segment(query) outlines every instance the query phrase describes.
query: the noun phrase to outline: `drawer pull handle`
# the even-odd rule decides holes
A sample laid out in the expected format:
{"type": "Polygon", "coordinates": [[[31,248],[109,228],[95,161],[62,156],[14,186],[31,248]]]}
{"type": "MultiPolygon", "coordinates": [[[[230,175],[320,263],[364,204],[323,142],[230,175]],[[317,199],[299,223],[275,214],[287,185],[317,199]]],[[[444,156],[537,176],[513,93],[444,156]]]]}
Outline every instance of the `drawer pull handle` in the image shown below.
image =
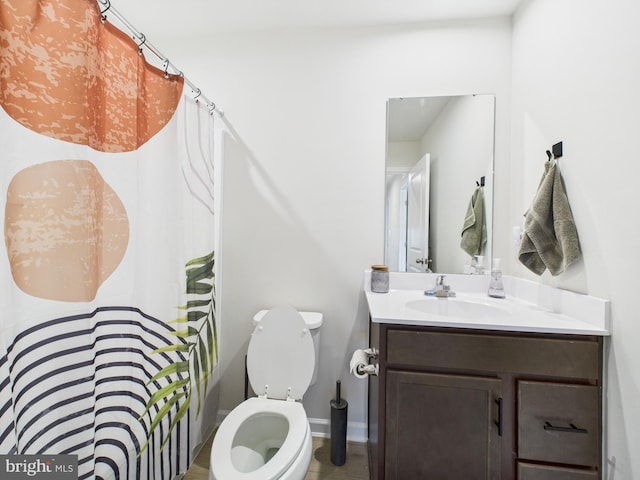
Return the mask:
{"type": "Polygon", "coordinates": [[[503,427],[503,399],[500,397],[495,400],[495,402],[498,406],[498,420],[493,422],[495,423],[495,424],[498,428],[498,435],[502,437],[503,427]]]}
{"type": "Polygon", "coordinates": [[[586,429],[576,427],[574,424],[570,423],[570,427],[561,427],[552,425],[551,423],[547,421],[544,426],[544,430],[571,433],[584,433],[585,435],[589,431],[586,429]]]}

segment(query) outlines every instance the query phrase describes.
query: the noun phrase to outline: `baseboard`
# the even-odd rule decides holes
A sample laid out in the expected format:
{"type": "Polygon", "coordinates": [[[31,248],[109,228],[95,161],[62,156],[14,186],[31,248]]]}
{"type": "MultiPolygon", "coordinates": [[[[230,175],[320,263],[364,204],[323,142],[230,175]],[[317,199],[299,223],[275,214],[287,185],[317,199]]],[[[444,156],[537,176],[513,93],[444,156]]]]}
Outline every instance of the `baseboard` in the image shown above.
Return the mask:
{"type": "MultiPolygon", "coordinates": [[[[366,443],[368,438],[366,422],[347,422],[347,441],[358,443],[366,443]]],[[[328,419],[309,418],[309,421],[313,437],[330,438],[331,434],[330,420],[328,419]]]]}
{"type": "Polygon", "coordinates": [[[219,426],[222,422],[224,419],[230,412],[229,410],[223,410],[219,409],[218,412],[217,417],[216,426],[219,426]]]}
{"type": "MultiPolygon", "coordinates": [[[[351,442],[360,443],[366,443],[368,436],[366,423],[362,422],[347,422],[347,440],[351,442]]],[[[309,421],[312,434],[315,437],[330,438],[331,434],[330,423],[330,419],[309,418],[309,421]]],[[[217,425],[219,425],[230,412],[227,410],[218,410],[217,425]]]]}

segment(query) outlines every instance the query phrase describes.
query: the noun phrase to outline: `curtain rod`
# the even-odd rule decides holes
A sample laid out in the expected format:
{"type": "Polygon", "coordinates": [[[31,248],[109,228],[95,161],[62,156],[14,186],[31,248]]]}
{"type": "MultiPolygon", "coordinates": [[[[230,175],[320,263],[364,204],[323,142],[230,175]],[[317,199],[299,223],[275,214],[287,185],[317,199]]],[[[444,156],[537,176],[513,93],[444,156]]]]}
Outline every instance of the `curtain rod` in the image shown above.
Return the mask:
{"type": "Polygon", "coordinates": [[[107,10],[111,14],[116,17],[121,24],[128,29],[134,40],[139,41],[138,46],[141,52],[143,47],[152,53],[162,62],[165,74],[167,77],[169,68],[183,78],[185,83],[195,94],[194,99],[198,102],[203,101],[207,106],[211,115],[215,112],[220,116],[223,117],[223,111],[218,108],[214,102],[210,100],[202,93],[201,89],[197,87],[165,56],[154,46],[148,42],[145,35],[134,27],[116,8],[112,6],[110,0],[97,0],[101,7],[101,14],[103,22],[107,20],[107,10]]]}

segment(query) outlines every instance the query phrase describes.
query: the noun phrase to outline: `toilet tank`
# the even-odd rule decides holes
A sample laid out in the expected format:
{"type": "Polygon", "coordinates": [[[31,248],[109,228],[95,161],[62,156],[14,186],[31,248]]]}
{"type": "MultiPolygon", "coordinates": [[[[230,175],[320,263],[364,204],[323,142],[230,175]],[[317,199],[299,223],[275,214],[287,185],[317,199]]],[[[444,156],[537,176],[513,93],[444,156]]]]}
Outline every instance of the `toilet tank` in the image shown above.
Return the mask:
{"type": "MultiPolygon", "coordinates": [[[[310,384],[310,386],[314,385],[317,379],[319,362],[319,350],[320,330],[323,320],[323,314],[318,312],[305,312],[299,311],[300,315],[303,317],[311,333],[314,347],[315,357],[315,363],[314,370],[310,384]]],[[[254,315],[253,322],[254,328],[258,325],[260,321],[269,310],[262,310],[254,315]]]]}

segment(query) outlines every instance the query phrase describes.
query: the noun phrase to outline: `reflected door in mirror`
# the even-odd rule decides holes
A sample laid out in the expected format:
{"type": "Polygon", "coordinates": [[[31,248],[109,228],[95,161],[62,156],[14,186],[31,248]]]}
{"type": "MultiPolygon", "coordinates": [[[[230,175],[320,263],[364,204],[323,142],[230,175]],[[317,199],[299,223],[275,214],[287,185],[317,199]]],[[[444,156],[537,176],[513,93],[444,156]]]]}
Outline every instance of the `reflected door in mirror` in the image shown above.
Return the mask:
{"type": "Polygon", "coordinates": [[[425,154],[410,171],[408,177],[407,212],[407,272],[424,272],[428,270],[429,240],[429,189],[430,167],[430,154],[425,154]]]}

